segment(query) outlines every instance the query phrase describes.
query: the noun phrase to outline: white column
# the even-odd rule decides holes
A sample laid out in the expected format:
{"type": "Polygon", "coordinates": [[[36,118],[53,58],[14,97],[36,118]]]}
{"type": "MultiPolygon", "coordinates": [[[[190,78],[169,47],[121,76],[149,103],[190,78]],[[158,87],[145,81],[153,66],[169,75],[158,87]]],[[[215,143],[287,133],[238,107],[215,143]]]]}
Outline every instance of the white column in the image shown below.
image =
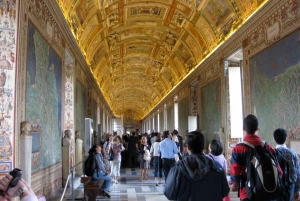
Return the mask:
{"type": "Polygon", "coordinates": [[[31,184],[31,157],[27,157],[32,155],[32,136],[28,135],[20,135],[20,153],[19,151],[20,157],[20,167],[19,167],[22,171],[22,178],[26,181],[27,181],[30,186],[31,184]]]}
{"type": "MultiPolygon", "coordinates": [[[[68,138],[64,138],[63,140],[62,153],[62,187],[65,187],[66,185],[67,180],[68,176],[70,173],[70,144],[67,139],[68,138]]],[[[68,186],[70,186],[70,183],[68,183],[67,187],[68,186]]],[[[68,181],[70,182],[71,180],[68,181]]]]}
{"type": "MultiPolygon", "coordinates": [[[[75,151],[75,164],[76,164],[80,163],[83,159],[83,141],[81,139],[77,138],[76,140],[75,151]]],[[[83,163],[75,167],[76,172],[76,176],[80,176],[83,175],[83,163]]]]}

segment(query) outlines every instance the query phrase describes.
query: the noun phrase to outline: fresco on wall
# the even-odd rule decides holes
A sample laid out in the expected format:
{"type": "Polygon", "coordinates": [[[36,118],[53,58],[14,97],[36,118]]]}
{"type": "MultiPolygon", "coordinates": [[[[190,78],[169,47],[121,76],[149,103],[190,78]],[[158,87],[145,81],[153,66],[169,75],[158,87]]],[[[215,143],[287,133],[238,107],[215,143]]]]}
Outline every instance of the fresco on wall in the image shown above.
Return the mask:
{"type": "Polygon", "coordinates": [[[71,130],[73,134],[75,133],[74,130],[74,65],[75,61],[74,60],[71,56],[68,50],[66,50],[65,53],[65,103],[64,107],[65,111],[64,120],[64,130],[71,130]]]}
{"type": "Polygon", "coordinates": [[[300,110],[299,106],[300,94],[300,54],[299,31],[297,31],[272,46],[266,50],[250,59],[251,79],[251,111],[259,118],[259,135],[265,140],[273,144],[272,135],[274,130],[280,127],[289,131],[289,140],[300,140],[300,110]]]}
{"type": "Polygon", "coordinates": [[[189,99],[188,97],[183,99],[178,103],[179,114],[178,115],[178,124],[179,128],[176,128],[179,132],[180,135],[185,136],[186,133],[188,129],[188,125],[189,107],[189,99]]]}
{"type": "Polygon", "coordinates": [[[219,130],[222,124],[221,107],[221,81],[222,80],[218,79],[213,82],[209,84],[202,88],[201,89],[201,115],[200,128],[203,133],[206,137],[206,146],[210,143],[214,136],[214,132],[219,132],[219,130]]]}
{"type": "Polygon", "coordinates": [[[101,127],[101,131],[100,131],[103,136],[104,136],[103,133],[104,135],[103,130],[103,110],[104,109],[100,108],[100,120],[99,118],[101,126],[99,127],[101,127]]]}
{"type": "Polygon", "coordinates": [[[75,120],[76,118],[76,130],[79,130],[81,133],[81,139],[84,139],[85,127],[85,120],[87,113],[86,109],[87,105],[87,95],[86,90],[77,79],[76,82],[76,91],[75,89],[76,95],[76,102],[75,106],[76,114],[75,120]]]}
{"type": "Polygon", "coordinates": [[[158,131],[158,117],[156,114],[154,117],[154,130],[157,131],[158,131]]]}
{"type": "Polygon", "coordinates": [[[161,112],[159,115],[159,130],[161,134],[164,130],[164,112],[161,112]]]}
{"type": "Polygon", "coordinates": [[[92,98],[91,101],[91,118],[92,118],[94,122],[94,129],[96,129],[96,126],[95,125],[97,125],[97,104],[96,100],[92,98]]]}
{"type": "Polygon", "coordinates": [[[46,43],[44,39],[34,26],[29,21],[28,28],[28,38],[27,61],[26,92],[26,119],[32,123],[32,130],[39,130],[42,137],[41,140],[40,147],[33,147],[35,150],[40,149],[41,158],[37,164],[35,160],[35,166],[32,166],[32,171],[34,172],[58,163],[61,161],[61,115],[62,117],[61,110],[62,106],[61,103],[62,91],[61,93],[62,85],[62,61],[50,46],[46,43]]]}
{"type": "Polygon", "coordinates": [[[96,100],[92,98],[91,101],[91,117],[93,120],[93,128],[96,132],[97,130],[97,132],[98,137],[100,133],[99,132],[97,126],[97,104],[96,100]]]}
{"type": "Polygon", "coordinates": [[[173,107],[169,107],[168,109],[167,107],[167,130],[171,131],[174,130],[174,120],[173,111],[173,107]]]}
{"type": "Polygon", "coordinates": [[[1,12],[0,23],[0,112],[1,110],[0,117],[0,173],[6,173],[13,169],[14,165],[13,164],[14,158],[13,149],[14,143],[14,122],[15,124],[14,109],[15,111],[14,104],[15,100],[14,96],[15,92],[15,88],[16,54],[17,41],[18,23],[18,1],[5,1],[1,0],[0,3],[1,12]]]}

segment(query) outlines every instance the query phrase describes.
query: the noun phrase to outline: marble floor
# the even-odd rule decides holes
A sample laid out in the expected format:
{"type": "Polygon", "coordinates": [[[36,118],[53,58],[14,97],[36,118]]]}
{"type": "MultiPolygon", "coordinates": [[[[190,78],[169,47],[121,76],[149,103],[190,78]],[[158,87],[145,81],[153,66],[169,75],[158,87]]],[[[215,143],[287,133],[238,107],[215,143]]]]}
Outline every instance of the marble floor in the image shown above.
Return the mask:
{"type": "MultiPolygon", "coordinates": [[[[121,168],[121,181],[117,184],[111,184],[111,199],[103,196],[97,196],[97,201],[104,201],[108,200],[112,201],[167,201],[168,199],[163,195],[164,183],[156,186],[154,182],[153,169],[148,170],[148,177],[153,179],[140,182],[139,178],[140,170],[139,168],[121,168]]],[[[80,178],[74,178],[74,200],[83,200],[84,194],[83,184],[80,183],[80,178]]],[[[61,189],[61,192],[59,192],[54,195],[46,201],[60,201],[62,197],[63,189],[61,189]]],[[[62,200],[66,201],[67,200],[72,200],[72,188],[67,188],[64,196],[62,200]]],[[[231,201],[239,201],[239,199],[236,192],[230,192],[231,201]]]]}

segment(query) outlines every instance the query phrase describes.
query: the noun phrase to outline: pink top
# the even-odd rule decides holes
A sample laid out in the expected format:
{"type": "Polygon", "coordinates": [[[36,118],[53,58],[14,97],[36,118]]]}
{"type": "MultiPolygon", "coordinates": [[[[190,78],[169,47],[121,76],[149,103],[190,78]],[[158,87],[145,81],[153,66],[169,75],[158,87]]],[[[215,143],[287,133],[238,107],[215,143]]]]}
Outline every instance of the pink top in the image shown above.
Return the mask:
{"type": "Polygon", "coordinates": [[[114,152],[116,158],[121,158],[121,156],[122,144],[120,143],[116,143],[118,144],[112,144],[112,148],[114,152]]]}

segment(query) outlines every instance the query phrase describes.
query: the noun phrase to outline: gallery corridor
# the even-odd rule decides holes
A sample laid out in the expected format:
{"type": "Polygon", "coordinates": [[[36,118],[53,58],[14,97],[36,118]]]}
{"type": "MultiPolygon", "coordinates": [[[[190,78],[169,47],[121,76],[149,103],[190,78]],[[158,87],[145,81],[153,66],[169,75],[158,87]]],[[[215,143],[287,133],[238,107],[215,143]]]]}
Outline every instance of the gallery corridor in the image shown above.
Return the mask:
{"type": "MultiPolygon", "coordinates": [[[[167,201],[168,199],[163,195],[164,183],[158,186],[155,186],[153,174],[153,169],[148,170],[148,177],[152,179],[140,182],[139,178],[140,170],[139,168],[121,168],[121,181],[117,184],[111,184],[111,199],[103,196],[97,196],[97,201],[104,201],[108,200],[113,201],[167,201]]],[[[84,193],[83,186],[80,182],[80,178],[75,178],[74,183],[74,190],[75,196],[73,197],[77,200],[83,200],[83,195],[84,193]]],[[[61,192],[54,195],[51,199],[47,199],[47,201],[60,201],[63,190],[62,188],[61,192]]],[[[63,200],[72,200],[72,189],[67,189],[63,200]]],[[[239,199],[236,192],[230,192],[231,201],[239,201],[239,199]]]]}

